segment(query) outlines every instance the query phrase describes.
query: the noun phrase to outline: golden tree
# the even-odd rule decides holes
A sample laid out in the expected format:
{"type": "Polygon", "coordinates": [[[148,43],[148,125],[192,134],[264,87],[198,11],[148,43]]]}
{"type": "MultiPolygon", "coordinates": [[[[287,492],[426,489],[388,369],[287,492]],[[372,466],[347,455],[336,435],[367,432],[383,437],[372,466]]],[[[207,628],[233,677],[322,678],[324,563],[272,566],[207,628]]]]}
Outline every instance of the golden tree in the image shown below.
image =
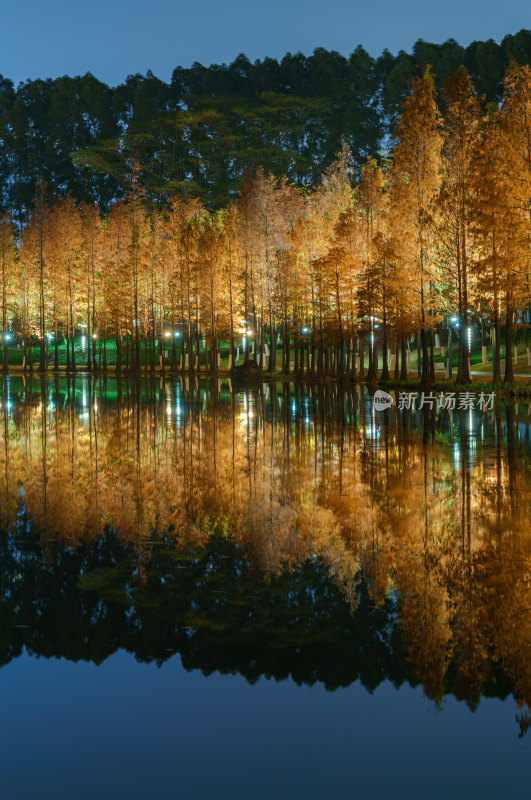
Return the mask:
{"type": "Polygon", "coordinates": [[[441,134],[441,122],[435,99],[435,86],[433,76],[428,66],[421,77],[413,79],[412,91],[404,103],[404,109],[397,127],[392,155],[392,202],[399,211],[396,216],[397,224],[393,233],[398,245],[399,254],[406,270],[414,276],[416,299],[416,322],[420,332],[422,347],[422,383],[429,383],[431,379],[428,352],[428,334],[433,318],[433,310],[430,306],[430,288],[433,277],[433,249],[431,219],[432,203],[439,189],[442,139],[441,134]]]}
{"type": "Polygon", "coordinates": [[[1,323],[2,331],[2,361],[4,373],[8,370],[8,342],[10,318],[13,312],[12,306],[14,299],[14,283],[16,260],[16,249],[13,223],[7,216],[0,217],[0,298],[2,319],[1,323]]]}
{"type": "Polygon", "coordinates": [[[470,263],[473,257],[473,244],[470,229],[470,207],[472,199],[472,160],[480,123],[480,100],[474,92],[470,77],[465,67],[461,66],[452,77],[445,80],[444,95],[447,106],[444,123],[443,182],[439,197],[438,237],[444,253],[445,276],[453,293],[457,294],[459,345],[457,383],[469,383],[471,379],[468,329],[469,329],[470,283],[470,263]]]}

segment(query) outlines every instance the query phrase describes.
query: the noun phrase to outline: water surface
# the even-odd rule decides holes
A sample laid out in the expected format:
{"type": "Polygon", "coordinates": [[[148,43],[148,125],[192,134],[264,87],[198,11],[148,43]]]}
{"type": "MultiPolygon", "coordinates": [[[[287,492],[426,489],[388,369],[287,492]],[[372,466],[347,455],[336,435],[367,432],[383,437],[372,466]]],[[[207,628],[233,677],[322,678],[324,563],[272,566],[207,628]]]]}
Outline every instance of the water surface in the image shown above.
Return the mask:
{"type": "Polygon", "coordinates": [[[243,391],[221,382],[184,380],[129,382],[80,375],[75,379],[4,378],[1,401],[0,484],[1,535],[0,670],[2,781],[9,797],[291,797],[356,796],[363,791],[378,796],[498,796],[526,790],[529,763],[531,675],[530,407],[497,402],[491,410],[376,410],[367,390],[273,384],[243,391]]]}

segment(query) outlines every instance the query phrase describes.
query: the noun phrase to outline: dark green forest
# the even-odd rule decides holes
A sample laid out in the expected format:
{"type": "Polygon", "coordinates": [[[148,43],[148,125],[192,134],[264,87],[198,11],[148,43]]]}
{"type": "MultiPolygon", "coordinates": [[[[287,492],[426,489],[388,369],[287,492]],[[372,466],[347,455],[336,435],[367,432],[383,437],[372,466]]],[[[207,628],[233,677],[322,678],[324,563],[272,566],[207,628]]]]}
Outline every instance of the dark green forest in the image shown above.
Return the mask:
{"type": "Polygon", "coordinates": [[[69,192],[79,200],[98,203],[103,210],[126,190],[126,165],[132,155],[142,164],[142,179],[151,202],[164,202],[175,190],[201,197],[207,207],[217,208],[239,189],[243,176],[259,167],[276,175],[284,174],[297,185],[314,184],[346,140],[356,160],[386,152],[403,99],[410,90],[410,79],[431,63],[439,89],[460,64],[465,65],[484,104],[500,101],[505,70],[511,56],[520,64],[531,63],[531,30],[523,30],[498,42],[475,41],[465,48],[452,39],[438,45],[418,40],[411,53],[386,51],[374,59],[359,45],[349,57],[318,47],[311,56],[287,53],[280,61],[268,57],[252,63],[242,54],[230,64],[176,68],[168,84],[149,73],[132,75],[119,85],[111,88],[91,75],[27,81],[17,85],[0,75],[0,209],[22,223],[33,204],[40,185],[52,199],[69,192]]]}

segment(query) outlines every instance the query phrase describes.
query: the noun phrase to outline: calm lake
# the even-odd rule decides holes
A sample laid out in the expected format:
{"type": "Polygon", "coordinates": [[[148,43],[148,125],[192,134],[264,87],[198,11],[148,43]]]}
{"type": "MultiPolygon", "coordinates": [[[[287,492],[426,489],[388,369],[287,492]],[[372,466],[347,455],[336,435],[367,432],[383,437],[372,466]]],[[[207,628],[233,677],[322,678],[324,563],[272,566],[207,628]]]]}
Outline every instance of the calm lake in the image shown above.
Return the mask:
{"type": "Polygon", "coordinates": [[[492,407],[442,408],[402,409],[396,394],[392,407],[378,412],[367,389],[273,383],[246,389],[221,381],[184,379],[132,381],[79,375],[74,379],[3,377],[0,402],[0,794],[5,800],[88,798],[243,798],[472,797],[491,798],[528,796],[531,744],[531,404],[496,401],[492,407]]]}

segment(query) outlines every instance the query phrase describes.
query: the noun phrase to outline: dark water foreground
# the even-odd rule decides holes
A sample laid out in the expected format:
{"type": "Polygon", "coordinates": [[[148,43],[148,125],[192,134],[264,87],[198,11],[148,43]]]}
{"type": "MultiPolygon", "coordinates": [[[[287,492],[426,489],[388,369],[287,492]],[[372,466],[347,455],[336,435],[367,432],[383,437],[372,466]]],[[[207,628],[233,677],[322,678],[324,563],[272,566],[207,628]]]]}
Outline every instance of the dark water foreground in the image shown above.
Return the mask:
{"type": "Polygon", "coordinates": [[[367,391],[279,384],[231,392],[228,383],[130,382],[82,377],[41,382],[8,377],[3,384],[0,414],[0,709],[0,791],[2,798],[224,798],[419,797],[526,796],[529,789],[531,674],[531,406],[495,403],[489,410],[397,410],[376,411],[367,391]]]}

